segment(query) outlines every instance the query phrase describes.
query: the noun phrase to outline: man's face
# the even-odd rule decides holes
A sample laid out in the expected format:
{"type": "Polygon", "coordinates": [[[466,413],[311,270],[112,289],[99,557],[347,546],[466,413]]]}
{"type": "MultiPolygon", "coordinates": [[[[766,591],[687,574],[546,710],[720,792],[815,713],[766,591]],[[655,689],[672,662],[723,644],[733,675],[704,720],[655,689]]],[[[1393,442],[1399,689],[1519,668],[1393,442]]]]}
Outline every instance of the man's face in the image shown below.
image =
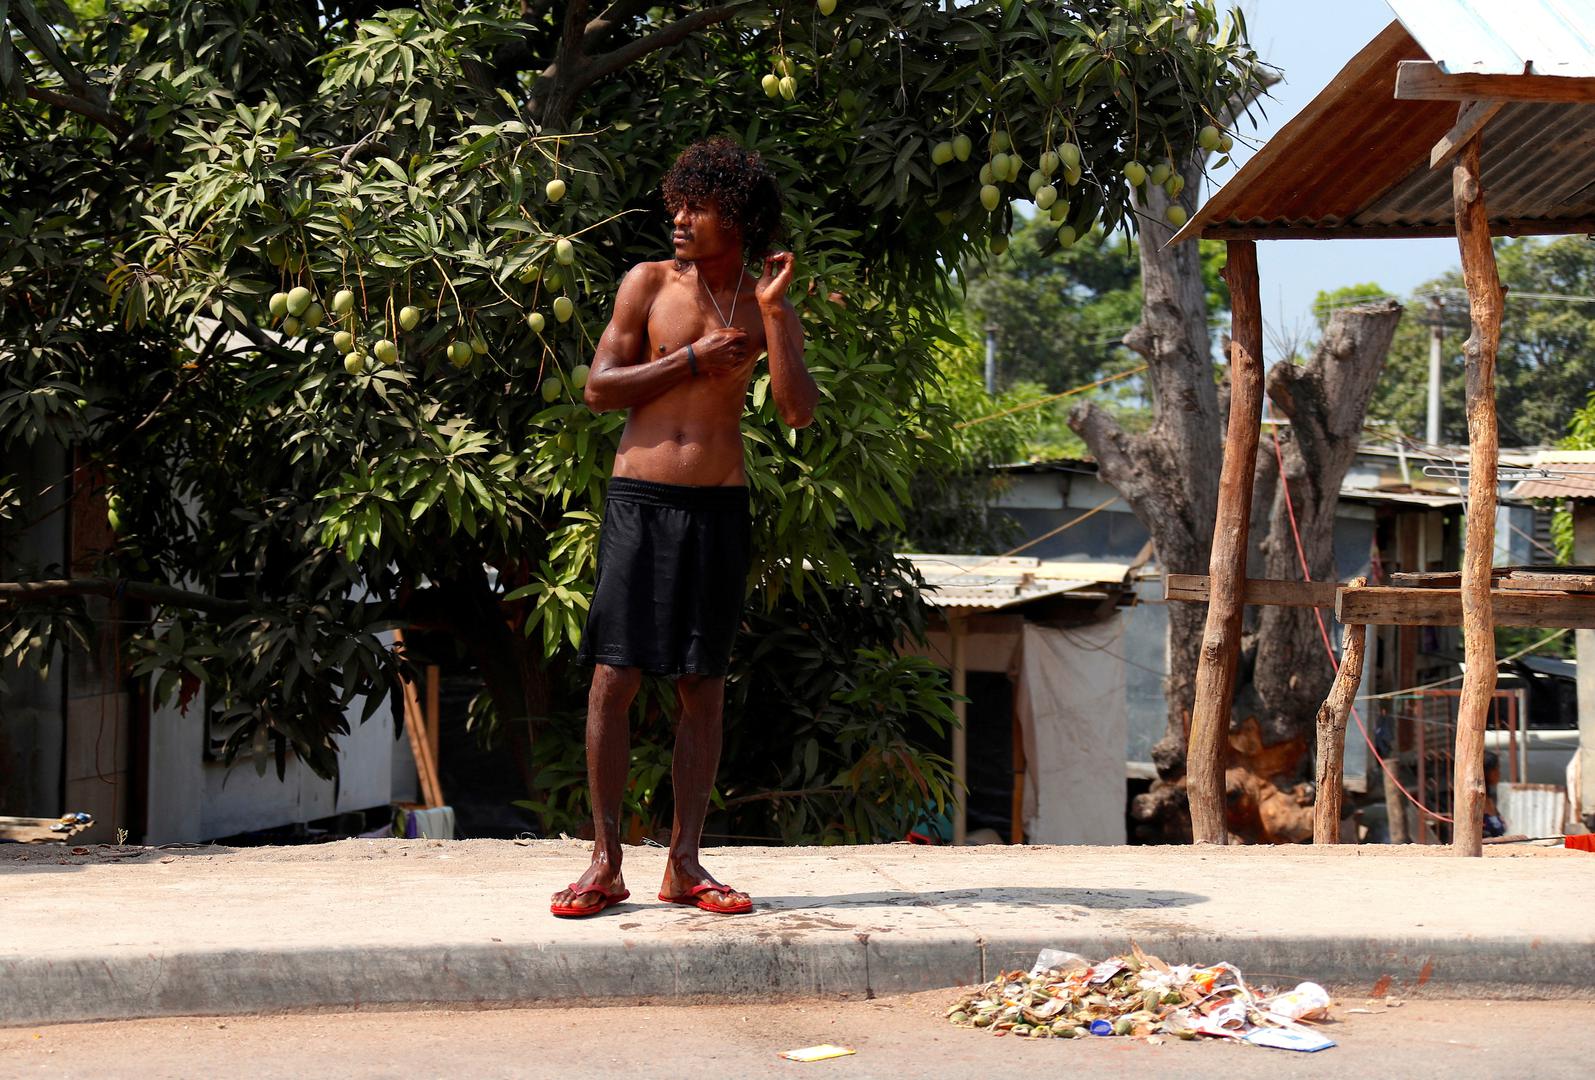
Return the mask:
{"type": "Polygon", "coordinates": [[[736,229],[722,219],[718,202],[714,200],[696,201],[689,200],[676,207],[672,215],[674,255],[676,259],[687,262],[721,256],[728,250],[737,251],[741,246],[741,237],[736,229]]]}

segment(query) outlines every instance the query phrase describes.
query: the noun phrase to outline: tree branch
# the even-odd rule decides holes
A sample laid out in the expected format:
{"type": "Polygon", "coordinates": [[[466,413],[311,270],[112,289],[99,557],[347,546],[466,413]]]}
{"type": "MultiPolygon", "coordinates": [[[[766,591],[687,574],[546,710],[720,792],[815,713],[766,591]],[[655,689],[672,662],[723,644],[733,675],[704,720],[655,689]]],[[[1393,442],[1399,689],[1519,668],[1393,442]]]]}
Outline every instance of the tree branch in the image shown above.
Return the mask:
{"type": "Polygon", "coordinates": [[[594,49],[621,28],[652,7],[650,0],[616,0],[601,14],[587,22],[583,32],[582,45],[583,52],[590,55],[594,49]]]}
{"type": "Polygon", "coordinates": [[[174,606],[221,615],[235,615],[247,613],[253,606],[249,601],[233,600],[159,584],[104,577],[85,577],[24,582],[0,582],[0,605],[35,598],[68,595],[82,595],[123,596],[165,606],[174,606]]]}
{"type": "Polygon", "coordinates": [[[569,70],[583,57],[582,44],[589,6],[588,0],[568,0],[559,44],[556,55],[555,64],[562,70],[569,70]]]}
{"type": "Polygon", "coordinates": [[[82,98],[89,99],[92,106],[104,109],[107,101],[104,91],[72,63],[61,50],[53,30],[45,19],[39,14],[31,0],[14,0],[10,7],[14,24],[18,26],[22,34],[38,51],[48,65],[59,74],[68,87],[82,98]]]}
{"type": "Polygon", "coordinates": [[[594,58],[578,72],[573,82],[573,92],[578,91],[636,61],[651,52],[677,44],[699,30],[726,20],[755,5],[749,0],[703,9],[683,17],[653,32],[594,58]]]}
{"type": "Polygon", "coordinates": [[[60,108],[84,117],[99,124],[120,138],[128,137],[131,130],[124,120],[105,109],[89,101],[42,87],[28,86],[25,91],[28,97],[44,104],[60,108]]]}

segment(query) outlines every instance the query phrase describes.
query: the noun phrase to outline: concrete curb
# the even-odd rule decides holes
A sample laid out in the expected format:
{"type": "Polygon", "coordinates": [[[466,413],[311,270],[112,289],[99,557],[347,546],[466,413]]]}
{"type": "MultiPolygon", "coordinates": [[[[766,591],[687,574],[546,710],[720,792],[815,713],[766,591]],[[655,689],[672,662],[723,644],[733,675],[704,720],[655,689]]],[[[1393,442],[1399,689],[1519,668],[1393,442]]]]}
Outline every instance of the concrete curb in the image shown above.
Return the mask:
{"type": "MultiPolygon", "coordinates": [[[[1125,940],[1108,935],[1006,935],[986,941],[955,933],[900,941],[861,933],[854,938],[769,938],[615,947],[575,941],[568,946],[464,945],[454,947],[179,951],[159,955],[7,960],[1,964],[0,1026],[188,1015],[221,1015],[432,1004],[508,1005],[743,997],[876,996],[979,983],[1003,970],[1028,967],[1043,947],[1066,948],[1094,958],[1124,950],[1125,940]]],[[[1595,987],[1595,960],[1581,947],[1509,938],[1490,940],[1323,938],[1152,934],[1136,938],[1142,948],[1172,962],[1230,961],[1257,982],[1320,981],[1349,998],[1368,996],[1383,979],[1393,996],[1478,996],[1533,999],[1589,997],[1595,987]]]]}
{"type": "Polygon", "coordinates": [[[707,863],[757,898],[751,916],[719,917],[651,900],[665,861],[656,849],[627,850],[624,863],[634,899],[593,919],[559,920],[547,914],[547,898],[587,862],[581,844],[351,840],[313,848],[126,855],[0,854],[0,1025],[301,1010],[814,996],[865,997],[975,984],[1006,970],[1029,968],[1042,947],[1064,948],[1094,958],[1125,952],[1132,941],[1171,962],[1231,962],[1260,985],[1315,980],[1358,1002],[1382,983],[1392,996],[1595,998],[1595,929],[1579,917],[1595,890],[1595,856],[1554,853],[1467,860],[1388,851],[994,848],[723,849],[706,854],[707,863]]]}

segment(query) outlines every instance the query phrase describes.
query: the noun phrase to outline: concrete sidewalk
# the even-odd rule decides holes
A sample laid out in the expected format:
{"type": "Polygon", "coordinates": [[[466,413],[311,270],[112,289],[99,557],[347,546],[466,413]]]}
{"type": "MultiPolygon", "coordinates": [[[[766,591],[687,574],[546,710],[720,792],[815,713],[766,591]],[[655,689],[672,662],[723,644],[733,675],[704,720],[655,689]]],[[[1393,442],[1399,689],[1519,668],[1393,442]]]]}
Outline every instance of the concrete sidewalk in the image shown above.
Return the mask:
{"type": "Polygon", "coordinates": [[[416,1003],[480,1003],[885,994],[979,982],[1003,968],[1027,967],[1046,945],[1098,956],[1124,951],[1131,940],[1171,961],[1231,961],[1258,982],[1312,979],[1364,996],[1387,975],[1391,994],[1595,997],[1595,855],[1544,849],[1495,849],[1479,861],[1416,848],[1261,849],[984,847],[730,848],[707,852],[704,862],[722,879],[755,895],[753,915],[718,916],[655,902],[665,860],[658,848],[627,849],[625,869],[632,900],[596,918],[558,921],[547,912],[548,896],[581,873],[588,846],[577,842],[374,840],[288,848],[93,848],[80,857],[63,848],[0,846],[0,1024],[416,1003]]]}

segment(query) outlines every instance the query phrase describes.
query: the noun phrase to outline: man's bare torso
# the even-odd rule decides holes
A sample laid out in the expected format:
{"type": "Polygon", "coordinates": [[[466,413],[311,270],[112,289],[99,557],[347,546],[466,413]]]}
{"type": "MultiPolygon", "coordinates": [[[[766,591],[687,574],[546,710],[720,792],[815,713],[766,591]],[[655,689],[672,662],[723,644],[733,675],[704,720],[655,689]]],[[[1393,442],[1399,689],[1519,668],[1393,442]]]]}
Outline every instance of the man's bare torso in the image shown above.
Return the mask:
{"type": "MultiPolygon", "coordinates": [[[[747,389],[757,359],[766,349],[765,331],[751,276],[743,274],[731,325],[747,333],[749,360],[734,372],[713,376],[701,375],[679,384],[655,398],[631,408],[613,470],[613,476],[684,485],[733,486],[745,484],[741,422],[747,389]]],[[[647,317],[647,363],[671,354],[723,325],[694,267],[667,261],[647,265],[654,287],[647,317]]],[[[727,316],[732,316],[732,297],[718,294],[714,299],[727,316]]]]}

